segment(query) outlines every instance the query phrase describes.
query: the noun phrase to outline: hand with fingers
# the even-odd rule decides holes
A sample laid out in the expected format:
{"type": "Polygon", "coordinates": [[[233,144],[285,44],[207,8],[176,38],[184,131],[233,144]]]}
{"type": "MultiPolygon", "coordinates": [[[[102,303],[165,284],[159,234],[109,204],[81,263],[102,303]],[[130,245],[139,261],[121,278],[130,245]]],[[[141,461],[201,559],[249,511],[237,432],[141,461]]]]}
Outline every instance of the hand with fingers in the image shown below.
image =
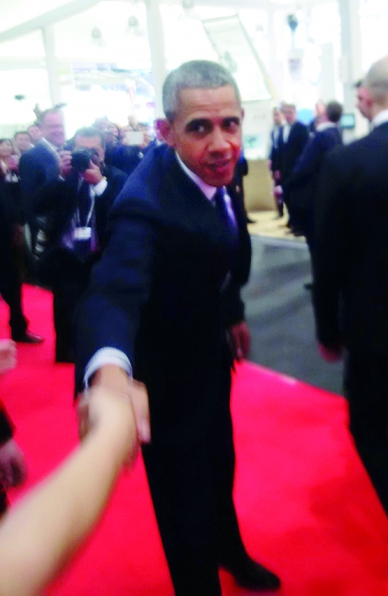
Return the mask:
{"type": "Polygon", "coordinates": [[[125,460],[127,464],[131,463],[135,457],[140,443],[148,443],[150,439],[150,430],[148,400],[147,390],[143,384],[129,378],[126,390],[117,390],[101,384],[96,384],[82,394],[79,401],[78,410],[80,437],[85,440],[91,433],[115,431],[116,435],[122,434],[122,447],[125,454],[125,460]]]}

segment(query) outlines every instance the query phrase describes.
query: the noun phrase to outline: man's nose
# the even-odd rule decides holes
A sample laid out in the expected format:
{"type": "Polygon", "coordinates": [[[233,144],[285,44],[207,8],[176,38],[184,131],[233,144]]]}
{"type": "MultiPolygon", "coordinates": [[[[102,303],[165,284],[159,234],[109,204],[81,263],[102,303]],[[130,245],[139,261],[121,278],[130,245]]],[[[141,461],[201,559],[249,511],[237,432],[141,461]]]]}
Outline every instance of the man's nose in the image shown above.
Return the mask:
{"type": "Polygon", "coordinates": [[[229,144],[227,140],[227,136],[221,128],[215,127],[212,132],[209,146],[209,150],[213,152],[218,152],[227,150],[229,148],[229,144]]]}

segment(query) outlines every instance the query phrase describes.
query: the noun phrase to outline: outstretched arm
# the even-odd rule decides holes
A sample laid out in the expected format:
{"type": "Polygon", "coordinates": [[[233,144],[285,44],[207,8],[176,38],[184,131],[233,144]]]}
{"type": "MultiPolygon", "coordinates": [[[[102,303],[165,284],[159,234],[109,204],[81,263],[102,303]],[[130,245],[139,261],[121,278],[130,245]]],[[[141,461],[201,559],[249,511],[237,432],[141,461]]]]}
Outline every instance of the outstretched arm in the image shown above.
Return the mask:
{"type": "Polygon", "coordinates": [[[23,498],[5,518],[0,527],[0,596],[31,596],[38,593],[51,580],[55,577],[96,523],[110,494],[124,462],[133,461],[138,447],[137,424],[136,415],[143,417],[142,424],[148,425],[148,408],[143,391],[131,398],[119,392],[109,390],[105,387],[92,387],[88,398],[87,417],[84,421],[83,429],[86,434],[84,441],[60,468],[23,498]]]}

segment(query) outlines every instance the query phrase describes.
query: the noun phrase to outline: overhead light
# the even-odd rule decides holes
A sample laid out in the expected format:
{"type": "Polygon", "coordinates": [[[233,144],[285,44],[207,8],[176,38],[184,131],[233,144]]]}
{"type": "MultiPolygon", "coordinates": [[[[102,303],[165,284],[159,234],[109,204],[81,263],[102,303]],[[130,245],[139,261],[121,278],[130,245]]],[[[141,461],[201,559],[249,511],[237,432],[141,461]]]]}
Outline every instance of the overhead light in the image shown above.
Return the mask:
{"type": "Polygon", "coordinates": [[[94,27],[91,32],[91,36],[94,44],[103,48],[106,44],[103,38],[102,31],[98,27],[94,27]]]}
{"type": "Polygon", "coordinates": [[[96,27],[94,29],[93,27],[91,34],[93,39],[98,39],[102,38],[102,33],[100,29],[96,27]]]}
{"type": "Polygon", "coordinates": [[[139,18],[134,14],[129,17],[127,25],[127,33],[131,35],[138,36],[144,36],[144,32],[140,24],[139,18]]]}
{"type": "Polygon", "coordinates": [[[195,9],[195,5],[194,0],[182,0],[181,4],[182,8],[182,11],[178,18],[179,21],[183,19],[195,19],[200,20],[200,18],[196,12],[195,9]]]}

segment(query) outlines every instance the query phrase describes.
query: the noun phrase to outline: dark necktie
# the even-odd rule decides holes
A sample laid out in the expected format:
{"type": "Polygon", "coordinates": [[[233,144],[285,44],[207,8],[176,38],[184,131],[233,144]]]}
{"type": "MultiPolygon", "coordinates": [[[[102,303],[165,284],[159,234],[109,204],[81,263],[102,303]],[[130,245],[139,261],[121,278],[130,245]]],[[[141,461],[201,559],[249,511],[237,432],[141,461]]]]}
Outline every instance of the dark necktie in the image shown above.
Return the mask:
{"type": "Polygon", "coordinates": [[[219,216],[220,221],[224,224],[233,235],[236,235],[237,231],[236,224],[231,214],[229,214],[225,198],[225,187],[220,187],[222,188],[218,188],[215,194],[211,200],[212,203],[215,207],[219,216]]]}

